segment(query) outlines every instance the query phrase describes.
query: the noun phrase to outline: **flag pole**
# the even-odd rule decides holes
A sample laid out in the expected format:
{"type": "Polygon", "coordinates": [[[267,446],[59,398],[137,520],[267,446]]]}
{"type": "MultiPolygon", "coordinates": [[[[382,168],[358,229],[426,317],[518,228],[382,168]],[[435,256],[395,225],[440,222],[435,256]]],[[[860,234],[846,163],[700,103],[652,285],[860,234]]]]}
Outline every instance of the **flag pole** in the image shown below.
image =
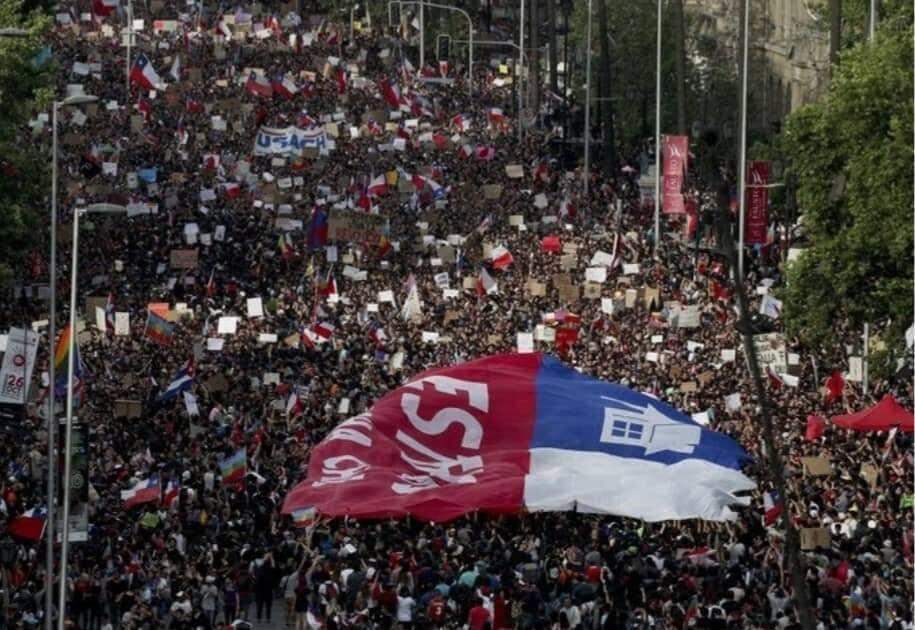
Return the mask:
{"type": "Polygon", "coordinates": [[[589,192],[590,166],[590,121],[591,99],[591,73],[592,21],[592,0],[588,0],[587,42],[586,71],[585,119],[584,128],[584,159],[583,182],[583,190],[586,196],[589,192]]]}
{"type": "Polygon", "coordinates": [[[662,0],[657,0],[656,65],[656,87],[655,138],[655,183],[654,190],[655,194],[654,203],[654,255],[657,256],[659,251],[660,231],[660,199],[661,141],[660,129],[661,121],[661,96],[662,22],[662,0]]]}
{"type": "Polygon", "coordinates": [[[741,96],[740,107],[740,146],[738,184],[739,221],[738,230],[739,237],[738,242],[738,263],[739,277],[743,279],[744,263],[744,254],[746,195],[745,196],[747,123],[747,86],[748,64],[749,19],[750,5],[749,0],[744,0],[742,56],[741,96]]]}

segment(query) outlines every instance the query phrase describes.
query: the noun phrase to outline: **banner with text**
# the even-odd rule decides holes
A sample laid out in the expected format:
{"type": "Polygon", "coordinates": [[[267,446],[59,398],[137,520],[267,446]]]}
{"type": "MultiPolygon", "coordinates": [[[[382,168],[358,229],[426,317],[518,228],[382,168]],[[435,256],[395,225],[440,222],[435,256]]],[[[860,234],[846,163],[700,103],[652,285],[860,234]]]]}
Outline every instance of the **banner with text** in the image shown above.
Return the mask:
{"type": "Polygon", "coordinates": [[[664,136],[662,144],[663,150],[663,185],[662,206],[664,214],[680,214],[685,213],[684,203],[682,193],[682,185],[687,167],[688,155],[688,136],[664,136]]]}
{"type": "Polygon", "coordinates": [[[769,183],[770,161],[752,161],[748,163],[746,214],[744,243],[749,244],[766,244],[768,228],[768,190],[765,186],[769,183]]]}
{"type": "Polygon", "coordinates": [[[320,151],[325,149],[331,150],[324,127],[306,130],[291,126],[285,128],[279,128],[261,127],[257,134],[254,149],[255,155],[289,154],[302,155],[306,149],[312,149],[320,151]]]}
{"type": "Polygon", "coordinates": [[[11,328],[8,333],[6,348],[3,354],[2,368],[0,368],[0,403],[4,403],[21,405],[25,403],[35,363],[38,343],[38,335],[32,331],[18,328],[11,328]]]}

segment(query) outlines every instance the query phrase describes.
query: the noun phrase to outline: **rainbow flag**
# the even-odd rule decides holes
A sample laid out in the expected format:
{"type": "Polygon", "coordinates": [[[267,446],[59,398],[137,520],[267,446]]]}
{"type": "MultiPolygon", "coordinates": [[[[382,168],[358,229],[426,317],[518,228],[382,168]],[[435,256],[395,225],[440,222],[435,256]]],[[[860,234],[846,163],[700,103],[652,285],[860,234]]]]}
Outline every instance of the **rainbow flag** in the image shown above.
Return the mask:
{"type": "MultiPolygon", "coordinates": [[[[67,391],[69,350],[71,339],[71,328],[68,324],[63,330],[58,340],[54,355],[55,375],[55,395],[59,397],[65,396],[67,391]]],[[[81,390],[81,383],[83,371],[83,367],[79,352],[78,345],[74,339],[74,369],[75,397],[81,390]]]]}
{"type": "Polygon", "coordinates": [[[294,528],[304,528],[310,526],[316,521],[317,513],[314,507],[309,507],[293,511],[291,515],[293,522],[294,528]]]}
{"type": "Polygon", "coordinates": [[[240,483],[244,479],[246,472],[246,452],[245,448],[241,448],[231,456],[219,462],[219,467],[221,472],[223,485],[232,485],[240,483]]]}
{"type": "Polygon", "coordinates": [[[174,326],[164,318],[150,310],[149,309],[145,336],[162,345],[166,346],[170,345],[174,332],[174,326]]]}

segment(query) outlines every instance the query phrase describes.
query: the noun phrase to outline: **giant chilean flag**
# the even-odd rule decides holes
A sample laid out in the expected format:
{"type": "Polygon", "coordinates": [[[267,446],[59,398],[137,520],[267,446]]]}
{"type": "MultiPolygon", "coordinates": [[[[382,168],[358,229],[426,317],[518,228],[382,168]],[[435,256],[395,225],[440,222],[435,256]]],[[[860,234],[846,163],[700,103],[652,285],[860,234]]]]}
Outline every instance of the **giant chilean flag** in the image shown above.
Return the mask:
{"type": "Polygon", "coordinates": [[[756,487],[740,470],[747,453],[729,437],[703,428],[668,404],[618,385],[586,377],[551,357],[533,353],[495,356],[423,373],[376,402],[370,410],[337,426],[312,452],[307,477],[287,495],[282,512],[289,514],[308,507],[332,516],[380,518],[407,515],[442,522],[476,510],[497,513],[576,510],[581,512],[613,514],[653,521],[694,518],[722,521],[734,519],[733,504],[748,505],[750,500],[735,494],[756,487]]]}

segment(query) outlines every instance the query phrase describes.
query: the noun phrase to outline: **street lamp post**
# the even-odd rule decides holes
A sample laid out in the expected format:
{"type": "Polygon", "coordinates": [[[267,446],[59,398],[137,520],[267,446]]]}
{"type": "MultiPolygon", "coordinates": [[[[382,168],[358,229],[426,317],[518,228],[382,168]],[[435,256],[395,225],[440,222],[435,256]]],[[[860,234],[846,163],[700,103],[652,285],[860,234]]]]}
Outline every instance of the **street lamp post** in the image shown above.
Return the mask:
{"type": "Polygon", "coordinates": [[[583,188],[585,195],[589,193],[590,166],[590,136],[591,82],[592,14],[592,0],[588,0],[588,13],[586,43],[586,83],[584,137],[584,155],[583,188]]]}
{"type": "Polygon", "coordinates": [[[654,255],[658,256],[659,252],[660,232],[660,215],[661,193],[660,179],[661,175],[661,135],[660,131],[661,121],[661,90],[662,12],[662,0],[657,0],[657,22],[656,45],[656,100],[655,123],[655,174],[654,197],[654,255]]]}
{"type": "Polygon", "coordinates": [[[133,40],[133,15],[132,0],[128,0],[127,5],[127,13],[128,31],[126,49],[126,69],[125,84],[128,96],[130,92],[131,55],[133,40]]]}
{"type": "MultiPolygon", "coordinates": [[[[389,0],[388,5],[389,23],[392,15],[391,8],[394,2],[401,6],[405,4],[420,4],[421,8],[420,16],[422,13],[422,5],[440,9],[454,11],[462,14],[466,19],[468,23],[468,39],[469,43],[468,60],[468,93],[472,97],[472,88],[473,84],[472,75],[473,61],[474,33],[473,22],[468,12],[457,7],[429,2],[425,0],[389,0]]],[[[424,66],[424,47],[421,46],[420,72],[424,66]]],[[[423,23],[421,19],[420,24],[422,30],[423,23]]],[[[423,42],[424,34],[422,34],[421,42],[423,42]]]]}
{"type": "Polygon", "coordinates": [[[523,99],[523,85],[524,49],[524,35],[525,27],[524,23],[525,15],[525,0],[521,0],[520,9],[519,36],[519,55],[517,75],[518,107],[518,134],[519,140],[523,140],[523,135],[522,112],[524,100],[523,99]]]}
{"type": "Polygon", "coordinates": [[[50,222],[49,299],[49,365],[48,369],[49,387],[47,420],[48,424],[48,459],[46,543],[45,628],[49,630],[53,629],[53,602],[54,550],[56,474],[56,395],[55,390],[56,380],[54,355],[56,336],[56,292],[57,286],[56,255],[57,207],[58,172],[58,112],[60,108],[91,103],[97,101],[97,97],[86,95],[76,95],[52,103],[52,169],[50,222]]]}
{"type": "Polygon", "coordinates": [[[68,563],[70,484],[72,455],[71,450],[75,356],[76,322],[78,262],[79,219],[81,215],[92,213],[127,213],[127,207],[120,205],[102,203],[75,209],[73,217],[69,325],[67,373],[66,416],[64,434],[65,442],[62,510],[61,547],[58,623],[58,630],[65,630],[67,589],[66,584],[68,563]]]}
{"type": "Polygon", "coordinates": [[[746,166],[747,119],[747,86],[748,64],[749,19],[750,5],[749,0],[744,0],[744,12],[742,54],[741,98],[740,115],[740,146],[738,184],[739,205],[738,246],[738,262],[739,278],[743,279],[744,263],[745,212],[746,198],[745,190],[746,166]]]}

